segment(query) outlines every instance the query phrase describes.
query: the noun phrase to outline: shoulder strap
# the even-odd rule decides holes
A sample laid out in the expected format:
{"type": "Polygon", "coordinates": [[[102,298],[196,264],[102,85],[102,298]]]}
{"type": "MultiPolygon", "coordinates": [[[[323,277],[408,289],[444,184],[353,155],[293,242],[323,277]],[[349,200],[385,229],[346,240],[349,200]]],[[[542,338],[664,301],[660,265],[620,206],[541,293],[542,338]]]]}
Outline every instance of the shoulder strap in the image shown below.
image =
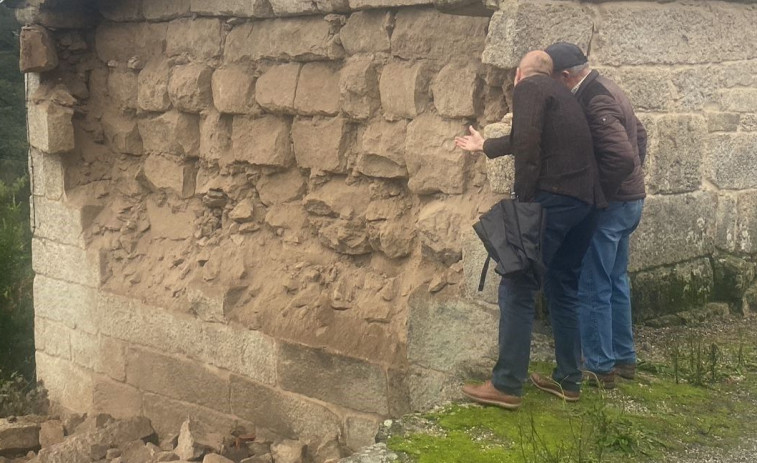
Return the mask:
{"type": "Polygon", "coordinates": [[[483,291],[485,283],[485,281],[488,271],[491,258],[491,256],[487,254],[487,257],[483,266],[480,278],[478,289],[479,292],[483,291]]]}

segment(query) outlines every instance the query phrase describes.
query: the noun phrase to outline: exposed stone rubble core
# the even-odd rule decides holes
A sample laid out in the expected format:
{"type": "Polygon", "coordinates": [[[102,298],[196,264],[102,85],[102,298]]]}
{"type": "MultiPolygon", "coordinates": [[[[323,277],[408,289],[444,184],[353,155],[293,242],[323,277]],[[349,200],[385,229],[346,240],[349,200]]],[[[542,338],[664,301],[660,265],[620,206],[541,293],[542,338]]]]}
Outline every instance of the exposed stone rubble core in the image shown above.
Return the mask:
{"type": "MultiPolygon", "coordinates": [[[[483,292],[476,291],[485,252],[469,226],[511,187],[512,159],[487,160],[455,150],[453,139],[470,125],[483,126],[488,137],[507,133],[513,69],[523,52],[561,39],[591,46],[591,63],[626,88],[650,134],[647,211],[631,245],[636,317],[644,319],[721,299],[743,313],[757,310],[755,193],[757,57],[754,7],[740,3],[655,3],[512,0],[488,17],[443,15],[424,0],[286,1],[56,1],[27,7],[19,15],[35,25],[24,44],[30,51],[27,77],[33,204],[37,366],[55,404],[71,410],[108,413],[117,418],[146,415],[159,436],[176,433],[189,416],[204,426],[228,428],[240,423],[271,441],[293,441],[275,452],[282,458],[296,458],[302,445],[325,454],[347,453],[371,444],[380,420],[455,397],[460,379],[491,366],[495,343],[497,278],[492,269],[483,292]],[[660,29],[670,33],[670,46],[640,53],[660,29]]],[[[470,6],[471,1],[437,1],[447,11],[470,6]]]]}

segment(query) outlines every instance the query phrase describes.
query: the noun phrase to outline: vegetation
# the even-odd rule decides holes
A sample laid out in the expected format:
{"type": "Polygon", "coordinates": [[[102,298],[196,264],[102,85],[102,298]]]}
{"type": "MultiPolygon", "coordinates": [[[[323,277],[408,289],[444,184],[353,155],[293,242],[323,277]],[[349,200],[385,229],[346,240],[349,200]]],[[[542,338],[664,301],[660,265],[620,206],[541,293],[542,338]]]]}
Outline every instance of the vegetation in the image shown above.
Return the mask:
{"type": "MultiPolygon", "coordinates": [[[[436,463],[469,462],[524,463],[533,462],[592,463],[617,461],[632,462],[658,462],[674,460],[675,456],[692,447],[729,449],[745,436],[754,437],[754,432],[743,424],[753,422],[757,414],[757,340],[734,334],[728,338],[709,336],[706,330],[688,330],[669,339],[660,362],[643,362],[636,380],[620,382],[616,390],[606,391],[585,387],[579,404],[567,404],[532,387],[527,388],[523,407],[516,412],[470,404],[456,404],[415,419],[422,421],[405,427],[410,431],[389,432],[388,446],[402,454],[404,461],[436,463]]],[[[550,370],[547,364],[536,364],[531,367],[545,373],[550,370]]]]}

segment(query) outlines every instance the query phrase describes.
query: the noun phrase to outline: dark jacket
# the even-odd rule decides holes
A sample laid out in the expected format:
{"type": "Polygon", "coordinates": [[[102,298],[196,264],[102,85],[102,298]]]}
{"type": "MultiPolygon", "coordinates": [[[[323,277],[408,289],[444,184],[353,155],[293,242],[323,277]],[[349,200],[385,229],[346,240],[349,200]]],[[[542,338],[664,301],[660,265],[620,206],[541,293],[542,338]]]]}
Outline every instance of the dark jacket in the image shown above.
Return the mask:
{"type": "Polygon", "coordinates": [[[601,203],[596,171],[596,165],[588,123],[578,102],[566,88],[547,75],[538,74],[527,77],[516,85],[513,94],[513,121],[510,136],[485,140],[484,153],[491,158],[513,153],[515,157],[515,169],[514,192],[521,201],[532,200],[538,190],[570,196],[591,204],[601,203]]]}
{"type": "Polygon", "coordinates": [[[591,131],[598,168],[599,179],[605,198],[609,201],[627,201],[645,198],[644,175],[642,167],[646,154],[647,136],[645,128],[635,115],[631,103],[623,91],[613,82],[593,70],[584,80],[576,93],[576,97],[584,109],[591,131]]]}

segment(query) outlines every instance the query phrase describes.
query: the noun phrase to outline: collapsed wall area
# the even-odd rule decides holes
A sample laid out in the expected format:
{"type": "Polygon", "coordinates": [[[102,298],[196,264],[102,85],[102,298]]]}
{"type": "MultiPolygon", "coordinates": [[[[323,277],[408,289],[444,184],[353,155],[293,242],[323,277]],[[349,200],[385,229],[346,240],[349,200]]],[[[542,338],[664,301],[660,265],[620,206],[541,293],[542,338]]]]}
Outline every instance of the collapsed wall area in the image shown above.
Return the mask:
{"type": "MultiPolygon", "coordinates": [[[[745,312],[757,308],[757,288],[754,284],[757,181],[751,172],[757,163],[757,11],[754,6],[727,2],[610,2],[598,5],[567,1],[509,0],[491,6],[493,17],[443,14],[424,0],[286,1],[122,1],[30,5],[19,16],[39,25],[24,31],[33,195],[37,370],[58,405],[73,410],[149,416],[158,432],[174,432],[188,414],[223,428],[239,423],[258,432],[319,443],[333,441],[353,450],[371,442],[379,421],[456,397],[460,379],[487,371],[496,353],[496,275],[490,273],[484,293],[475,291],[485,253],[469,225],[510,188],[512,160],[490,161],[455,150],[453,139],[470,124],[485,126],[488,135],[502,133],[514,68],[524,51],[568,39],[589,50],[591,63],[626,89],[650,135],[645,214],[631,246],[635,311],[639,320],[722,300],[745,312]]],[[[435,5],[446,10],[486,12],[478,3],[447,1],[435,5]]]]}

